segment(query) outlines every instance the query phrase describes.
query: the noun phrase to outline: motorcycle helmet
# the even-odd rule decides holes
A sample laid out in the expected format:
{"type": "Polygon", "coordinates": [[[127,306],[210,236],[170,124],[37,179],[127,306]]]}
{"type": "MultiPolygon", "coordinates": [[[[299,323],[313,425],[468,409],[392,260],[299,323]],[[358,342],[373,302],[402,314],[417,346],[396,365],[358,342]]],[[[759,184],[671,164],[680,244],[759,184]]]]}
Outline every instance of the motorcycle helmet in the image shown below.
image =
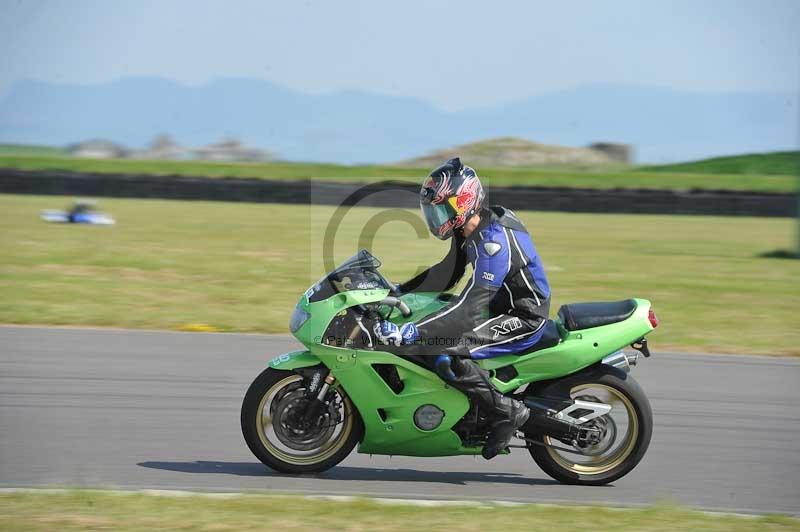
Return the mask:
{"type": "Polygon", "coordinates": [[[423,183],[420,194],[420,204],[423,216],[432,234],[442,240],[450,239],[455,230],[461,228],[471,216],[479,211],[483,203],[485,196],[482,186],[476,172],[471,167],[463,165],[459,158],[453,158],[431,172],[423,183]]]}

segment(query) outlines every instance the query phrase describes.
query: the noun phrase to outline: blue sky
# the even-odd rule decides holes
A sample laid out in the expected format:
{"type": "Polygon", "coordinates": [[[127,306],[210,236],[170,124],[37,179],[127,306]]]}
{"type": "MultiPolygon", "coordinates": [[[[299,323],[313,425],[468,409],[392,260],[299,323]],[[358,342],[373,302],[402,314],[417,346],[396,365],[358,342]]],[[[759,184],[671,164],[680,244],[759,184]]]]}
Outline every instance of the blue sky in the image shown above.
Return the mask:
{"type": "Polygon", "coordinates": [[[652,1],[404,2],[309,1],[290,2],[240,1],[28,1],[5,1],[0,6],[0,92],[16,80],[28,78],[61,83],[99,83],[127,76],[155,75],[195,85],[217,77],[244,77],[264,79],[287,87],[313,93],[352,89],[417,98],[449,110],[488,106],[587,83],[625,83],[704,91],[794,91],[800,90],[800,4],[799,0],[727,1],[652,1]]]}

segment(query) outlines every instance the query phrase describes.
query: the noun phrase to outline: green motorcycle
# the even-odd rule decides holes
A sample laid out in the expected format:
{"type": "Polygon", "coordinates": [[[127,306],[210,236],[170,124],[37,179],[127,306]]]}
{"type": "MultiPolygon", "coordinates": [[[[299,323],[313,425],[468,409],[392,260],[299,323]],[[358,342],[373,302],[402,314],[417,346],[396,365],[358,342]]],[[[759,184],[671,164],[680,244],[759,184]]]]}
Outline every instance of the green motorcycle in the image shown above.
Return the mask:
{"type": "MultiPolygon", "coordinates": [[[[416,321],[444,307],[453,296],[449,294],[416,293],[401,295],[379,272],[380,262],[364,249],[304,292],[291,317],[290,330],[307,349],[276,356],[250,386],[242,402],[241,423],[244,439],[257,458],[276,471],[295,474],[325,471],[339,463],[357,446],[360,453],[426,457],[480,454],[489,430],[489,419],[462,394],[417,360],[391,352],[394,348],[376,344],[371,332],[374,320],[416,321]]],[[[628,372],[640,355],[649,356],[646,336],[659,324],[648,300],[632,299],[609,303],[580,303],[561,306],[555,320],[548,320],[544,336],[530,351],[476,361],[491,374],[492,383],[500,392],[525,402],[532,414],[518,432],[519,444],[508,448],[524,448],[549,476],[568,484],[599,485],[611,482],[630,472],[643,457],[651,440],[652,414],[647,396],[628,372]]]]}

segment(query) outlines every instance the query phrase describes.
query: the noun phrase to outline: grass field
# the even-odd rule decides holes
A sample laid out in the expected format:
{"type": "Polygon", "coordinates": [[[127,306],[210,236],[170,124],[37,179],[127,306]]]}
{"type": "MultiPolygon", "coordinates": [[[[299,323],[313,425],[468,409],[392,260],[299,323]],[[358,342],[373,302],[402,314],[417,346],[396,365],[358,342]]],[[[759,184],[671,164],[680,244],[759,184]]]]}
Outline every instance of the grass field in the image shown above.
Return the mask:
{"type": "MultiPolygon", "coordinates": [[[[118,219],[114,227],[51,225],[38,220],[39,209],[63,206],[65,197],[0,196],[0,323],[117,326],[121,327],[173,329],[200,322],[224,330],[285,333],[292,308],[304,290],[322,274],[321,240],[334,208],[257,204],[136,200],[103,200],[101,205],[118,219]]],[[[543,257],[554,293],[553,313],[561,303],[590,300],[612,300],[635,296],[651,299],[663,325],[650,338],[657,349],[800,354],[800,282],[800,261],[759,258],[759,254],[792,245],[795,222],[783,219],[633,215],[605,215],[520,212],[543,257]]],[[[410,277],[419,267],[438,261],[448,246],[430,237],[419,241],[408,223],[393,220],[379,228],[371,250],[384,261],[383,273],[397,281],[410,277]]],[[[356,252],[365,221],[386,212],[378,209],[355,208],[344,219],[334,241],[337,262],[356,252]]]]}
{"type": "Polygon", "coordinates": [[[770,175],[796,175],[800,170],[800,151],[789,151],[763,154],[748,154],[724,157],[719,157],[690,162],[657,166],[645,167],[647,171],[664,172],[723,174],[770,175]]]}
{"type": "Polygon", "coordinates": [[[597,507],[570,507],[526,505],[513,506],[461,505],[442,507],[423,507],[404,504],[388,504],[367,500],[339,501],[311,500],[304,498],[255,495],[215,498],[197,496],[169,497],[140,494],[117,494],[94,491],[75,491],[62,493],[21,493],[0,495],[0,529],[7,531],[54,530],[64,531],[81,530],[301,530],[404,531],[416,529],[462,531],[507,530],[543,530],[586,531],[588,522],[596,530],[673,532],[695,530],[732,532],[758,530],[778,532],[800,530],[800,520],[782,516],[748,517],[709,514],[666,506],[622,511],[597,507]]]}
{"type": "MultiPolygon", "coordinates": [[[[418,184],[427,170],[419,168],[406,168],[391,166],[345,166],[326,164],[274,162],[270,163],[225,163],[194,161],[159,161],[115,159],[87,159],[52,156],[6,155],[0,152],[0,168],[12,168],[26,170],[54,170],[96,173],[123,173],[131,174],[283,179],[287,180],[311,178],[317,180],[371,182],[382,179],[405,181],[418,184]]],[[[543,168],[478,168],[485,186],[538,186],[606,189],[612,188],[645,189],[665,189],[744,190],[766,192],[793,192],[797,186],[796,171],[790,171],[785,175],[741,173],[735,166],[728,167],[728,173],[713,171],[698,174],[696,165],[685,169],[666,170],[658,167],[644,169],[636,168],[595,169],[543,168]]]]}
{"type": "Polygon", "coordinates": [[[66,157],[67,153],[65,149],[50,146],[32,145],[0,144],[0,156],[38,157],[51,157],[55,156],[66,157]]]}

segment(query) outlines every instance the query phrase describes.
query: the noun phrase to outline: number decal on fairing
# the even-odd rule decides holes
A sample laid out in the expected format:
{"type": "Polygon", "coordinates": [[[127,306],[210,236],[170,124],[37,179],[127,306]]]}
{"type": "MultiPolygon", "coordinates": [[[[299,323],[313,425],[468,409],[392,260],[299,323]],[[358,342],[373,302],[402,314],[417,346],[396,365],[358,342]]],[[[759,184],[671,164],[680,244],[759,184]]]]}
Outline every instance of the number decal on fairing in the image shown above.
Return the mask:
{"type": "Polygon", "coordinates": [[[270,360],[269,363],[270,366],[274,367],[282,363],[287,362],[291,360],[291,356],[288,354],[282,354],[270,360]]]}

